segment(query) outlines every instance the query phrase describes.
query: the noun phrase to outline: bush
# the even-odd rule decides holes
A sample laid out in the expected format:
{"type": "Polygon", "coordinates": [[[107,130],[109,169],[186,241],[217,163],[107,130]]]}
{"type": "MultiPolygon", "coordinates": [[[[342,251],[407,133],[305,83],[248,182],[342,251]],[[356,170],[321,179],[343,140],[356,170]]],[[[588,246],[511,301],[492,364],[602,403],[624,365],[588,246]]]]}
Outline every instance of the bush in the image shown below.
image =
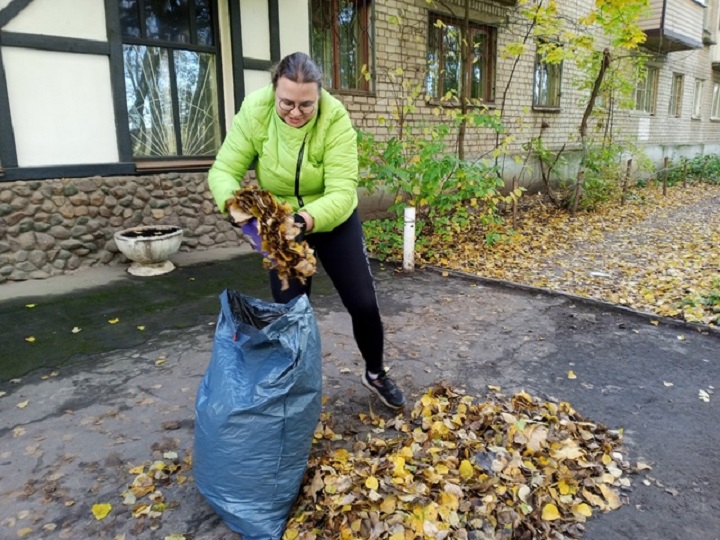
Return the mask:
{"type": "Polygon", "coordinates": [[[498,207],[501,203],[514,201],[522,193],[521,188],[508,195],[501,194],[505,185],[495,165],[480,161],[463,160],[447,147],[452,127],[445,124],[429,126],[412,126],[407,124],[402,137],[393,136],[385,140],[378,140],[370,133],[359,132],[360,174],[361,186],[371,191],[378,188],[387,189],[396,196],[389,210],[395,215],[391,219],[366,222],[365,230],[371,250],[381,259],[397,258],[402,251],[403,210],[407,206],[414,206],[416,210],[416,234],[418,250],[427,247],[430,238],[442,242],[450,242],[456,232],[466,227],[471,219],[481,223],[486,229],[485,242],[493,242],[497,236],[493,226],[502,221],[498,207]]]}

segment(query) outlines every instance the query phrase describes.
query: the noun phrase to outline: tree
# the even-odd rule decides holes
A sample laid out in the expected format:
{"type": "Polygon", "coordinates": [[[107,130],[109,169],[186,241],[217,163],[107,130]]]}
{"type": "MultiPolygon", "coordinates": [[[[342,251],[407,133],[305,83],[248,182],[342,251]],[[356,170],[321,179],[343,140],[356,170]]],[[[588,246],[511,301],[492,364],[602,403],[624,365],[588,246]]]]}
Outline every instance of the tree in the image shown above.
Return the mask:
{"type": "MultiPolygon", "coordinates": [[[[528,50],[531,37],[541,61],[551,64],[566,62],[575,63],[577,76],[573,83],[584,92],[584,101],[578,104],[583,111],[577,134],[577,142],[580,147],[580,164],[571,200],[572,210],[575,214],[583,192],[581,184],[589,171],[588,163],[595,146],[605,150],[613,148],[612,117],[617,106],[627,106],[631,100],[636,77],[646,59],[639,49],[646,38],[638,22],[649,7],[649,0],[597,0],[585,14],[574,20],[563,14],[555,0],[520,0],[512,25],[523,30],[518,32],[519,38],[508,45],[504,52],[509,57],[514,58],[513,69],[519,60],[528,50]],[[597,124],[605,128],[595,135],[589,131],[589,121],[596,115],[605,117],[597,124]],[[597,104],[600,97],[606,98],[602,111],[597,111],[597,104]]],[[[528,148],[543,149],[542,134],[528,148]]],[[[512,74],[506,86],[501,107],[503,112],[508,89],[512,83],[512,74]]]]}

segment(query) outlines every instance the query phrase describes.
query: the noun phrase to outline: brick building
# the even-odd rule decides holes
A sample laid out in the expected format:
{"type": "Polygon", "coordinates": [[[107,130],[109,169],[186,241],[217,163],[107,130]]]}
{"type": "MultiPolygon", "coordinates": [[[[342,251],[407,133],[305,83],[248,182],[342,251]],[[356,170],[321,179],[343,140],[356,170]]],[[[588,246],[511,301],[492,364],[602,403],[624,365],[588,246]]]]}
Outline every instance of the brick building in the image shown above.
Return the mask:
{"type": "MultiPolygon", "coordinates": [[[[324,68],[327,88],[342,98],[359,129],[384,134],[377,117],[392,115],[394,90],[402,65],[402,77],[424,88],[414,103],[414,121],[432,120],[438,96],[457,87],[457,16],[464,11],[463,0],[195,0],[0,0],[0,282],[47,277],[83,267],[122,261],[113,240],[114,231],[140,224],[179,224],[185,232],[182,250],[236,245],[238,236],[217,214],[205,184],[207,170],[244,95],[270,82],[269,68],[284,55],[297,50],[309,51],[324,68]]],[[[643,146],[656,164],[666,157],[720,151],[720,47],[716,45],[719,21],[718,0],[652,0],[652,9],[643,21],[649,58],[647,76],[638,83],[634,110],[619,112],[614,121],[617,129],[643,146]]],[[[568,61],[561,66],[538,64],[533,44],[513,68],[513,60],[502,55],[503,48],[517,37],[512,15],[517,6],[513,0],[469,0],[470,30],[477,57],[470,92],[492,109],[505,97],[504,117],[509,129],[529,137],[543,129],[545,143],[556,148],[575,138],[582,110],[578,106],[583,96],[573,84],[578,69],[568,61]]],[[[468,132],[467,155],[481,155],[492,145],[490,131],[476,127],[468,132]]],[[[563,14],[575,19],[593,4],[592,0],[561,1],[563,14]]],[[[519,152],[521,136],[510,149],[519,152]]],[[[515,174],[510,163],[505,174],[515,174]]]]}

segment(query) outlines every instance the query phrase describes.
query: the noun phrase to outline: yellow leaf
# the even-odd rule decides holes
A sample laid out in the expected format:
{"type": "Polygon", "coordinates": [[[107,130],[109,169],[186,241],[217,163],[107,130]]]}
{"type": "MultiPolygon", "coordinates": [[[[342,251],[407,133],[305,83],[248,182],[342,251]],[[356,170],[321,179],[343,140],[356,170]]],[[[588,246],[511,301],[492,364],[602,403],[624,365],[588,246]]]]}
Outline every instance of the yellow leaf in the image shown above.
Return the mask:
{"type": "Polygon", "coordinates": [[[618,495],[616,491],[604,484],[600,484],[599,488],[609,507],[612,510],[619,508],[622,504],[618,495]]]}
{"type": "Polygon", "coordinates": [[[467,460],[463,460],[459,468],[460,477],[467,481],[473,476],[473,467],[471,463],[467,460]]]}
{"type": "Polygon", "coordinates": [[[144,466],[141,465],[130,469],[129,472],[129,473],[134,475],[143,474],[144,470],[144,466]]]}
{"type": "Polygon", "coordinates": [[[658,326],[659,325],[659,321],[657,320],[651,320],[650,323],[651,324],[655,326],[658,326]]]}
{"type": "Polygon", "coordinates": [[[120,320],[119,318],[109,319],[108,322],[110,324],[115,324],[119,322],[120,320]]]}
{"type": "Polygon", "coordinates": [[[25,308],[31,309],[37,306],[35,305],[37,304],[26,304],[25,308]]]}
{"type": "Polygon", "coordinates": [[[379,483],[376,477],[372,476],[369,476],[365,482],[365,486],[369,489],[373,490],[377,490],[379,486],[379,483]]]}
{"type": "Polygon", "coordinates": [[[446,271],[444,271],[441,273],[442,277],[448,277],[449,275],[450,274],[446,271]]]}
{"type": "Polygon", "coordinates": [[[544,506],[542,512],[542,519],[546,521],[551,521],[559,519],[560,515],[557,507],[554,504],[550,503],[544,506]]]}
{"type": "MultiPolygon", "coordinates": [[[[164,537],[164,540],[186,540],[186,535],[177,533],[173,533],[164,537]]],[[[285,536],[285,538],[289,538],[289,540],[295,540],[293,539],[297,537],[299,531],[295,530],[295,535],[291,537],[285,536]]]]}
{"type": "Polygon", "coordinates": [[[26,400],[26,401],[21,402],[16,405],[18,409],[19,408],[22,409],[26,407],[28,405],[29,401],[30,400],[26,400]]]}
{"type": "Polygon", "coordinates": [[[585,503],[581,503],[573,507],[573,512],[584,516],[588,518],[592,516],[592,510],[590,506],[585,503]]]}
{"type": "Polygon", "coordinates": [[[140,504],[135,507],[134,508],[132,512],[132,516],[136,518],[140,517],[142,515],[146,515],[150,512],[151,508],[150,505],[146,504],[140,504]]]}
{"type": "Polygon", "coordinates": [[[573,370],[569,370],[567,375],[568,379],[576,379],[577,377],[574,372],[573,370]]]}
{"type": "Polygon", "coordinates": [[[110,512],[112,508],[111,504],[104,503],[102,504],[94,504],[92,507],[92,512],[94,516],[97,520],[101,520],[105,518],[110,512]]]}
{"type": "Polygon", "coordinates": [[[396,498],[393,496],[389,496],[384,499],[380,506],[381,511],[387,514],[393,514],[396,508],[397,502],[396,498]]]}
{"type": "Polygon", "coordinates": [[[582,489],[582,496],[589,502],[594,506],[604,509],[606,506],[602,498],[586,489],[582,489]]]}
{"type": "Polygon", "coordinates": [[[18,538],[23,538],[27,536],[33,532],[34,531],[30,528],[22,528],[17,531],[17,534],[18,538]]]}
{"type": "Polygon", "coordinates": [[[36,341],[36,338],[32,336],[30,336],[26,338],[26,341],[32,343],[36,341]]]}
{"type": "Polygon", "coordinates": [[[70,331],[75,334],[80,332],[81,330],[81,328],[77,327],[72,327],[74,328],[70,331]]]}
{"type": "Polygon", "coordinates": [[[136,327],[138,331],[143,331],[145,330],[145,326],[141,325],[136,327]]]}
{"type": "Polygon", "coordinates": [[[564,481],[565,480],[560,480],[558,484],[558,488],[561,494],[561,495],[565,495],[569,494],[571,490],[571,486],[564,481]]]}

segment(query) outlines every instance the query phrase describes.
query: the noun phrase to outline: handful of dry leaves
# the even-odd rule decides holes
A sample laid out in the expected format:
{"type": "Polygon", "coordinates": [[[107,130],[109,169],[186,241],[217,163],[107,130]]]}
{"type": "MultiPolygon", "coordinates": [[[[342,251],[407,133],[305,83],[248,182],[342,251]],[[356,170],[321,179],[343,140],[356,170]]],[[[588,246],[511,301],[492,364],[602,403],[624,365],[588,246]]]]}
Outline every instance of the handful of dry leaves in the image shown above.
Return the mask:
{"type": "Polygon", "coordinates": [[[247,187],[236,191],[233,197],[227,200],[225,205],[232,222],[241,226],[254,218],[257,220],[258,234],[262,240],[261,251],[266,255],[263,262],[264,267],[268,269],[277,269],[283,291],[289,287],[289,279],[298,278],[302,283],[316,272],[316,261],[313,249],[304,241],[298,242],[294,240],[301,232],[300,227],[295,223],[292,208],[287,204],[279,204],[270,192],[254,187],[247,187]]]}

